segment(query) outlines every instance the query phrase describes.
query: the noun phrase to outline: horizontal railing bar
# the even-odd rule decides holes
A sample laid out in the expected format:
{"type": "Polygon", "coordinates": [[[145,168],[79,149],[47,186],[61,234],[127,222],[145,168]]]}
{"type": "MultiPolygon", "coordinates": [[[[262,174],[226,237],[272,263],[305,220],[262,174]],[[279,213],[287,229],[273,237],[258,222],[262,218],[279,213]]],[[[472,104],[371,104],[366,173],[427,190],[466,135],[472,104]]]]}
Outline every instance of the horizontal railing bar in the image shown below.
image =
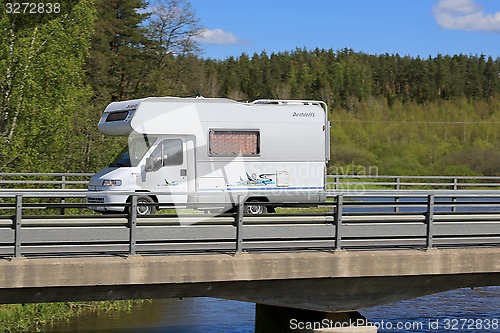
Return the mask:
{"type": "Polygon", "coordinates": [[[0,184],[64,184],[68,185],[75,184],[88,184],[88,181],[68,180],[0,180],[0,184]]]}
{"type": "MultiPolygon", "coordinates": [[[[340,189],[347,188],[352,185],[363,185],[363,186],[367,185],[388,186],[395,186],[397,185],[401,187],[407,186],[432,187],[453,187],[458,184],[450,183],[408,183],[372,182],[339,182],[340,189]]],[[[459,187],[500,187],[500,183],[458,183],[459,187]]],[[[327,183],[327,187],[334,187],[337,183],[327,183]]]]}
{"type": "MultiPolygon", "coordinates": [[[[345,206],[353,209],[364,208],[419,208],[427,206],[424,201],[361,201],[348,201],[349,198],[354,199],[364,199],[361,197],[344,196],[346,199],[344,203],[345,206]]],[[[22,209],[59,208],[84,208],[108,206],[111,207],[126,207],[130,205],[129,203],[82,203],[56,202],[25,202],[22,209]]],[[[498,201],[493,201],[491,196],[475,196],[476,199],[482,198],[487,201],[481,201],[477,200],[473,201],[439,201],[440,197],[435,203],[435,207],[449,209],[454,208],[500,208],[500,196],[498,201]]],[[[277,206],[285,208],[309,208],[313,206],[323,207],[330,210],[334,208],[334,202],[318,202],[313,205],[310,203],[258,203],[264,206],[277,206]]],[[[185,209],[197,208],[198,206],[207,208],[212,207],[217,208],[225,204],[217,203],[203,203],[189,204],[185,207],[167,206],[171,203],[155,203],[155,205],[163,206],[166,209],[176,209],[177,213],[185,209]]],[[[312,216],[325,214],[320,212],[313,212],[309,213],[302,211],[293,213],[297,216],[312,216]]],[[[11,208],[16,204],[13,202],[8,203],[4,202],[0,204],[0,208],[11,208]]],[[[272,216],[289,215],[284,213],[277,214],[267,214],[264,216],[272,216]]],[[[139,203],[138,206],[146,206],[152,204],[143,203],[139,203]]],[[[226,204],[226,209],[230,209],[230,204],[226,204]]],[[[458,199],[469,198],[474,199],[470,197],[455,198],[458,199]]],[[[34,197],[28,197],[27,199],[34,197]]]]}
{"type": "Polygon", "coordinates": [[[476,181],[480,180],[481,182],[449,182],[422,181],[423,182],[411,181],[388,181],[384,179],[384,181],[380,181],[375,178],[362,178],[358,180],[356,179],[349,179],[345,178],[338,182],[337,181],[327,180],[325,184],[332,185],[337,185],[335,184],[344,185],[354,184],[363,185],[379,185],[392,186],[396,185],[419,186],[425,185],[434,186],[446,186],[457,185],[461,186],[468,185],[480,185],[491,184],[491,186],[500,186],[500,178],[488,179],[470,179],[476,181]],[[493,180],[499,180],[499,183],[491,182],[482,182],[485,181],[490,181],[493,180]],[[372,179],[375,181],[366,181],[366,179],[372,179]]]}
{"type": "MultiPolygon", "coordinates": [[[[66,226],[73,227],[122,226],[127,226],[127,217],[101,216],[95,215],[93,216],[66,216],[63,218],[54,218],[53,216],[41,217],[22,217],[22,228],[39,227],[62,227],[66,226]]],[[[209,225],[214,227],[234,224],[234,217],[212,217],[200,215],[190,215],[186,216],[164,216],[163,218],[157,217],[153,219],[143,218],[138,219],[137,227],[147,226],[151,227],[160,226],[170,226],[189,225],[193,224],[200,225],[209,225]]],[[[330,216],[316,216],[306,220],[302,216],[284,215],[279,217],[269,218],[246,216],[245,221],[245,225],[267,226],[272,225],[299,226],[303,225],[308,226],[331,224],[334,219],[330,216]]],[[[393,223],[401,223],[406,225],[410,222],[424,222],[424,214],[399,215],[363,214],[359,215],[351,214],[343,216],[343,220],[346,224],[353,223],[373,223],[379,225],[383,223],[399,226],[393,223]]],[[[484,222],[488,222],[500,224],[500,214],[496,213],[489,214],[483,213],[475,217],[470,215],[456,214],[435,214],[436,226],[440,223],[460,223],[467,222],[472,226],[484,222]]],[[[11,227],[13,219],[6,217],[0,219],[0,227],[11,227]]]]}
{"type": "MultiPolygon", "coordinates": [[[[309,191],[297,192],[312,195],[324,193],[331,197],[341,194],[347,197],[397,197],[401,198],[410,197],[423,197],[431,193],[444,197],[470,197],[483,196],[487,194],[493,197],[500,197],[500,190],[408,190],[382,190],[368,189],[361,191],[352,191],[348,190],[344,192],[332,189],[327,191],[309,191]]],[[[84,197],[88,195],[96,196],[113,194],[118,195],[133,195],[139,193],[132,191],[89,191],[85,189],[0,189],[0,197],[15,197],[15,195],[22,195],[26,197],[40,198],[45,197],[84,197]]],[[[177,192],[174,194],[185,195],[196,195],[201,197],[214,195],[211,193],[205,193],[200,191],[198,192],[177,192]]],[[[157,191],[145,192],[149,195],[163,195],[167,192],[157,191]]]]}
{"type": "MultiPolygon", "coordinates": [[[[326,183],[329,187],[347,183],[362,185],[375,185],[396,187],[405,186],[421,186],[462,187],[471,187],[475,186],[484,187],[491,187],[500,186],[500,177],[492,176],[411,176],[405,175],[401,176],[381,175],[354,175],[343,174],[339,175],[327,175],[326,179],[326,183]],[[374,180],[373,182],[361,181],[359,180],[374,180]]],[[[88,180],[94,173],[34,173],[0,173],[0,184],[25,184],[51,184],[79,185],[88,184],[88,180]],[[29,179],[23,180],[19,183],[8,178],[37,178],[43,178],[38,181],[29,179]],[[51,181],[44,178],[61,178],[61,180],[51,181]],[[68,178],[88,178],[85,180],[73,180],[68,178]]]]}
{"type": "Polygon", "coordinates": [[[14,173],[6,172],[8,173],[2,172],[4,173],[0,173],[0,177],[9,176],[49,176],[58,177],[65,176],[78,177],[76,176],[85,177],[89,177],[93,175],[95,174],[93,173],[76,173],[78,172],[70,173],[72,172],[64,173],[60,173],[56,172],[52,173],[44,173],[30,172],[18,173],[14,173]]]}
{"type": "MultiPolygon", "coordinates": [[[[472,198],[476,198],[487,197],[491,199],[500,199],[500,190],[482,191],[481,190],[475,191],[455,191],[437,192],[430,190],[411,191],[403,190],[395,191],[397,190],[388,191],[371,190],[361,193],[339,193],[332,191],[325,192],[332,198],[338,195],[343,195],[345,199],[368,198],[397,198],[401,199],[406,198],[424,198],[431,193],[435,194],[437,199],[472,198]]],[[[149,192],[115,191],[90,192],[86,190],[76,189],[45,189],[27,190],[5,189],[0,189],[0,198],[11,198],[17,195],[22,195],[26,198],[83,198],[89,195],[149,195],[165,195],[166,192],[153,191],[149,192]]],[[[175,195],[196,195],[201,198],[210,196],[211,195],[198,192],[175,192],[175,195]]],[[[292,206],[297,205],[308,205],[305,203],[285,203],[279,204],[292,206]]],[[[333,202],[325,202],[323,203],[308,203],[309,206],[320,204],[326,205],[335,203],[333,202]]],[[[262,202],[258,204],[276,205],[276,203],[268,203],[262,202]]],[[[303,192],[313,195],[320,192],[303,192]]],[[[403,203],[403,200],[398,203],[403,203]]]]}
{"type": "Polygon", "coordinates": [[[500,183],[459,183],[459,186],[464,187],[500,187],[500,183]]]}
{"type": "MultiPolygon", "coordinates": [[[[390,175],[358,175],[340,174],[338,175],[330,174],[326,176],[329,178],[335,178],[337,177],[343,179],[359,178],[390,179],[447,179],[452,180],[456,179],[460,180],[467,179],[499,179],[499,177],[493,176],[438,176],[434,175],[424,176],[414,176],[404,175],[400,176],[390,175]]],[[[11,176],[57,176],[55,177],[65,176],[78,177],[76,176],[85,177],[89,177],[95,174],[93,173],[80,173],[76,172],[72,173],[71,172],[65,173],[58,172],[50,173],[38,173],[34,172],[18,173],[13,173],[0,173],[0,177],[11,176]]]]}
{"type": "Polygon", "coordinates": [[[438,176],[434,175],[426,176],[412,176],[404,175],[400,176],[382,175],[354,175],[344,174],[336,175],[330,174],[325,177],[335,180],[335,178],[344,179],[446,179],[451,180],[458,179],[456,180],[473,179],[500,179],[500,177],[494,176],[438,176]]]}

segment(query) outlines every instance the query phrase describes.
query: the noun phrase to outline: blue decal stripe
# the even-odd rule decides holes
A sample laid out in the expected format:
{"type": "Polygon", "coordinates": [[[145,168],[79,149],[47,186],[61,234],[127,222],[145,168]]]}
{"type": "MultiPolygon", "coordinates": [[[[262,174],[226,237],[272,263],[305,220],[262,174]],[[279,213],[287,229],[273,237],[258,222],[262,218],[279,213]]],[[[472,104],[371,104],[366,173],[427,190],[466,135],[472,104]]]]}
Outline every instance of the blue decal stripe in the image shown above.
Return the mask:
{"type": "Polygon", "coordinates": [[[261,191],[285,191],[306,190],[324,190],[324,188],[322,187],[277,187],[273,188],[259,187],[226,187],[228,188],[220,189],[203,189],[198,191],[212,191],[223,192],[224,190],[231,191],[246,191],[250,190],[261,191]]]}
{"type": "Polygon", "coordinates": [[[229,187],[225,188],[229,191],[238,190],[257,190],[264,191],[277,190],[281,191],[288,190],[318,190],[318,189],[322,190],[325,188],[321,187],[275,187],[271,188],[261,187],[229,187]]]}

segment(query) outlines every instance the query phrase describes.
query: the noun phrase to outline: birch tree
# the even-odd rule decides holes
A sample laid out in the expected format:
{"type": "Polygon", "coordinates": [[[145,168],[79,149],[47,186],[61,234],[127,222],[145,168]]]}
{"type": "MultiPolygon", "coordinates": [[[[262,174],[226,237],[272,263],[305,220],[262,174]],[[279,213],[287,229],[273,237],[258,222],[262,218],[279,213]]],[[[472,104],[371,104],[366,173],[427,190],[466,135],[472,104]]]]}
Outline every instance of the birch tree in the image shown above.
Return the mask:
{"type": "MultiPolygon", "coordinates": [[[[71,143],[78,139],[73,134],[73,117],[82,109],[90,95],[90,90],[86,88],[84,81],[83,65],[88,54],[89,42],[94,17],[92,1],[88,0],[67,1],[55,10],[33,13],[8,13],[3,9],[0,20],[0,31],[4,37],[0,43],[0,138],[2,145],[0,153],[0,170],[23,172],[30,171],[64,171],[68,163],[67,155],[71,149],[71,143]]],[[[6,8],[3,0],[2,9],[6,8]]]]}

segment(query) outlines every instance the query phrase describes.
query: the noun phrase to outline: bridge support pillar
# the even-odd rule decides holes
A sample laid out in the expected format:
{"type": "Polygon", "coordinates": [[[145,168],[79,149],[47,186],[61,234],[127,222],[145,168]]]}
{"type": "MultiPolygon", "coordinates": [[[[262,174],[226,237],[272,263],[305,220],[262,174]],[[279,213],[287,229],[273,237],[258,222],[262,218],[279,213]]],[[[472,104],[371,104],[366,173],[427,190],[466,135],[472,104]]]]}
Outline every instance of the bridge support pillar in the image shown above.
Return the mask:
{"type": "Polygon", "coordinates": [[[267,333],[269,332],[280,333],[377,333],[377,327],[368,325],[368,320],[358,312],[339,312],[333,313],[308,310],[268,305],[261,304],[257,304],[256,307],[255,333],[267,333]]]}

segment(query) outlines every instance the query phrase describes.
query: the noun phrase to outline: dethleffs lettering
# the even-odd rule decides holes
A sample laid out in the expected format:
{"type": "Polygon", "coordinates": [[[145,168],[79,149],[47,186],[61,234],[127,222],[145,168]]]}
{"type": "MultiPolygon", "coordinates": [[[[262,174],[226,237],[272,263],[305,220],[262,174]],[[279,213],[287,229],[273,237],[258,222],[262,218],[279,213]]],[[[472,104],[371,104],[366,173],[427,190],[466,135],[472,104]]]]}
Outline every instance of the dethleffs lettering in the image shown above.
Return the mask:
{"type": "Polygon", "coordinates": [[[293,117],[307,118],[311,118],[315,117],[315,113],[313,112],[293,112],[293,117]]]}

